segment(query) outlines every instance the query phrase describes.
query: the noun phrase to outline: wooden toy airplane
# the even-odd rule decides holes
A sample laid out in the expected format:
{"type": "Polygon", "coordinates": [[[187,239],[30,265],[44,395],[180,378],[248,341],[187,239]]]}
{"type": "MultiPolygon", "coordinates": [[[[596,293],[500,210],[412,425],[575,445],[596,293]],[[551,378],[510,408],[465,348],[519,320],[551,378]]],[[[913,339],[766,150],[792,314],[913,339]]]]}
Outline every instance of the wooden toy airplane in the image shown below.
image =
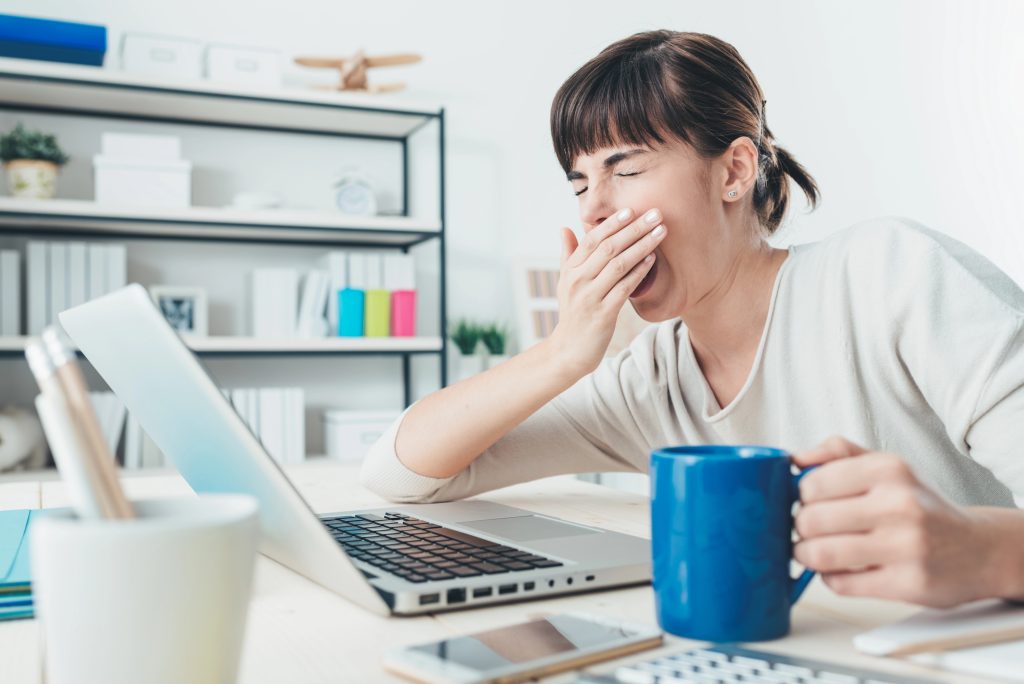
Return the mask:
{"type": "Polygon", "coordinates": [[[391,92],[404,89],[405,83],[397,83],[370,85],[367,80],[367,72],[369,68],[410,64],[416,63],[422,60],[422,56],[415,54],[396,54],[373,57],[366,57],[363,50],[359,50],[351,57],[296,57],[294,61],[299,65],[317,68],[333,68],[339,70],[339,80],[337,86],[325,86],[329,89],[341,91],[363,91],[374,93],[391,92]]]}

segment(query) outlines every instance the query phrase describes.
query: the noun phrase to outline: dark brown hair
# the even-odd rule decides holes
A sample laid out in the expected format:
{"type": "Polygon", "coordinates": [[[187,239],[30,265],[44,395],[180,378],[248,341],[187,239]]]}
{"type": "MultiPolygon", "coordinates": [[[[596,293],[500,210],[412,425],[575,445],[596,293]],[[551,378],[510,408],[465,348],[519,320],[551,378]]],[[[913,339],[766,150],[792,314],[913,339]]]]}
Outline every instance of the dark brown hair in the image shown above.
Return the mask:
{"type": "Polygon", "coordinates": [[[673,136],[691,145],[704,160],[721,155],[736,138],[746,135],[758,148],[758,176],[753,195],[753,206],[762,227],[769,235],[777,230],[786,211],[789,197],[788,178],[794,179],[814,209],[820,194],[814,178],[785,150],[777,145],[765,121],[765,99],[755,76],[733,46],[711,35],[660,30],[640,33],[611,44],[573,74],[557,91],[551,109],[551,131],[557,159],[567,174],[577,156],[618,144],[649,145],[673,136]]]}

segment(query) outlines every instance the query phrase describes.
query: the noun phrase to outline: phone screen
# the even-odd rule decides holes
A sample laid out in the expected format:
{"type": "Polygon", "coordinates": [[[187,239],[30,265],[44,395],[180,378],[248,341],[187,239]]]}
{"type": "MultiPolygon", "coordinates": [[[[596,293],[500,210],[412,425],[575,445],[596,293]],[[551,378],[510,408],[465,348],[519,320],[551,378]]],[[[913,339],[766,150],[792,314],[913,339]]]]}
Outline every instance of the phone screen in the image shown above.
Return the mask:
{"type": "Polygon", "coordinates": [[[559,615],[470,635],[412,647],[407,650],[432,656],[443,662],[455,664],[480,672],[493,670],[573,651],[617,643],[634,636],[633,632],[617,626],[597,623],[569,615],[559,615]]]}

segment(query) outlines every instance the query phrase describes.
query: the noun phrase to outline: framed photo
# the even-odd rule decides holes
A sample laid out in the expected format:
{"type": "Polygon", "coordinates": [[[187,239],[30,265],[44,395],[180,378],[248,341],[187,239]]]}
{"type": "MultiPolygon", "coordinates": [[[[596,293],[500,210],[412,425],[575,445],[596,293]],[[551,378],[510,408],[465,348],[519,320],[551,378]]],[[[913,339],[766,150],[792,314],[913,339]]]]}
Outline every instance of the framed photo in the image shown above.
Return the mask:
{"type": "Polygon", "coordinates": [[[208,329],[208,309],[206,292],[202,288],[190,287],[156,285],[148,288],[151,296],[158,308],[173,328],[181,335],[206,336],[208,329]]]}

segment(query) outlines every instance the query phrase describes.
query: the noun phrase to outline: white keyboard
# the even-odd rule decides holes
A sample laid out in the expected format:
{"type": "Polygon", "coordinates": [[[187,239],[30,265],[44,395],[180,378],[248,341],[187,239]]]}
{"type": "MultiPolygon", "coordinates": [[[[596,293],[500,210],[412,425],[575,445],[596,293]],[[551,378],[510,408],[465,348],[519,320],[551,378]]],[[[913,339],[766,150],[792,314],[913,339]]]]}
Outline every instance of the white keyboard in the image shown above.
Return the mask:
{"type": "Polygon", "coordinates": [[[615,672],[604,675],[586,675],[577,680],[579,684],[731,684],[736,683],[755,684],[929,684],[929,680],[893,676],[878,672],[838,666],[823,662],[723,645],[717,645],[668,655],[618,668],[615,672]]]}

